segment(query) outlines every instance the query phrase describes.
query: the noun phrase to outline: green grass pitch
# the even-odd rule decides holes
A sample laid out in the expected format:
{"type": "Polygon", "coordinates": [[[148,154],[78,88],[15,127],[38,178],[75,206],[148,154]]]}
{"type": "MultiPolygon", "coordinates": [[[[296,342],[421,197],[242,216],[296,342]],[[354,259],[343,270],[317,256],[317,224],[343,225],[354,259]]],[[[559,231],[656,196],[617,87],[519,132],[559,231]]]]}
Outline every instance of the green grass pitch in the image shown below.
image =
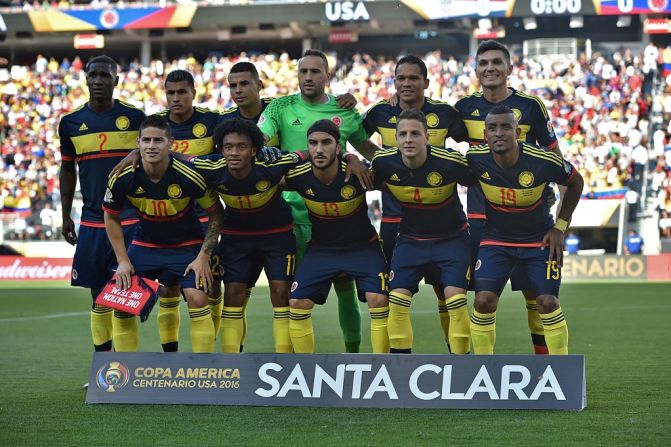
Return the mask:
{"type": "MultiPolygon", "coordinates": [[[[632,446],[667,445],[671,444],[671,297],[668,284],[599,281],[588,283],[566,283],[562,288],[563,309],[569,324],[571,353],[586,355],[588,409],[582,412],[528,411],[386,410],[370,409],[274,408],[206,406],[88,405],[84,403],[85,391],[80,387],[86,382],[91,359],[88,310],[90,301],[85,290],[56,284],[0,283],[0,446],[157,445],[261,445],[378,446],[431,445],[466,446],[489,445],[583,445],[632,446]]],[[[526,325],[526,313],[521,295],[505,292],[497,316],[497,353],[532,353],[526,325]]],[[[432,290],[423,286],[412,307],[416,353],[445,353],[432,290]]],[[[249,307],[250,331],[246,351],[271,352],[271,311],[266,287],[256,288],[249,307]]],[[[313,313],[318,352],[340,352],[342,344],[337,321],[334,298],[313,313]]],[[[154,314],[141,328],[141,350],[160,350],[154,314]]],[[[188,317],[182,304],[182,347],[188,350],[188,317]]],[[[362,306],[364,326],[364,349],[368,349],[368,314],[362,306]]]]}

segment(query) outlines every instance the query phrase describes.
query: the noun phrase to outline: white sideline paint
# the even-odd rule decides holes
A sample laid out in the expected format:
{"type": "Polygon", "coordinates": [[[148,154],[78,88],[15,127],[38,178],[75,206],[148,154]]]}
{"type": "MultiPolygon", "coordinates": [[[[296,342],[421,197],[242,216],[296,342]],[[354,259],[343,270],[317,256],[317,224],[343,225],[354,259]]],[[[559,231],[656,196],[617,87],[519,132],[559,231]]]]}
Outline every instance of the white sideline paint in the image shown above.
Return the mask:
{"type": "Polygon", "coordinates": [[[64,313],[56,313],[37,316],[22,317],[6,318],[0,318],[0,323],[11,322],[27,321],[40,320],[60,318],[82,316],[91,314],[88,312],[66,312],[64,313]]]}

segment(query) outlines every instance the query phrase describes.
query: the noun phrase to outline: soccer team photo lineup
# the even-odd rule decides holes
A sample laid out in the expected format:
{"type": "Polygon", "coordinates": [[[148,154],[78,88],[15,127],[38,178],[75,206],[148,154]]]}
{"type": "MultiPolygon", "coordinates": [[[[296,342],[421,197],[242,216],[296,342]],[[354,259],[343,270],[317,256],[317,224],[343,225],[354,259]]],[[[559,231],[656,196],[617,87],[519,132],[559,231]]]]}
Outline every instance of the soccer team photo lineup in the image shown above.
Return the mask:
{"type": "MultiPolygon", "coordinates": [[[[408,434],[392,429],[369,442],[436,444],[442,434],[419,423],[437,423],[431,412],[453,410],[456,425],[468,425],[459,410],[498,410],[479,414],[495,428],[490,434],[455,430],[454,439],[491,442],[519,409],[534,410],[501,432],[501,444],[519,443],[518,427],[532,425],[534,414],[550,428],[524,437],[535,444],[550,436],[599,446],[612,435],[614,445],[660,443],[668,429],[668,346],[668,292],[671,275],[671,7],[665,0],[525,2],[518,0],[445,2],[400,0],[279,2],[153,1],[135,2],[62,0],[45,4],[0,0],[0,302],[0,355],[8,360],[0,379],[22,422],[0,437],[10,445],[31,444],[25,434],[37,432],[36,442],[88,444],[98,438],[82,421],[110,418],[123,406],[130,415],[175,416],[181,407],[124,404],[189,404],[221,407],[211,413],[228,418],[227,405],[251,420],[280,416],[263,410],[277,405],[288,411],[285,420],[259,428],[259,441],[233,427],[230,442],[254,445],[275,440],[272,428],[315,417],[329,445],[337,439],[348,445],[396,418],[408,418],[408,434]],[[39,435],[54,424],[28,418],[43,392],[46,415],[64,414],[63,425],[75,424],[73,434],[39,435]],[[48,384],[41,372],[53,367],[55,376],[48,384]],[[343,437],[351,420],[352,438],[343,437]],[[323,407],[312,413],[299,407],[323,407]]],[[[129,431],[118,439],[134,444],[139,428],[126,418],[129,431]]],[[[197,426],[202,410],[195,410],[183,423],[197,426]]],[[[320,442],[317,429],[294,439],[320,442]]]]}

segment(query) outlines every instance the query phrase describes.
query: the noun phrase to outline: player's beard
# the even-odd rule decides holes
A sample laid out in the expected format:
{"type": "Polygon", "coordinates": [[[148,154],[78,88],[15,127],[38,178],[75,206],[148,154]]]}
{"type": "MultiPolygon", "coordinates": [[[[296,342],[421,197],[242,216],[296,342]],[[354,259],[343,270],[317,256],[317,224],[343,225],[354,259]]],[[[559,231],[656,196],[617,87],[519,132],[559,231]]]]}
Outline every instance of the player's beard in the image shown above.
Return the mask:
{"type": "Polygon", "coordinates": [[[330,159],[326,165],[318,166],[313,163],[314,164],[312,164],[314,168],[321,171],[329,169],[335,163],[337,159],[337,155],[330,159]]]}

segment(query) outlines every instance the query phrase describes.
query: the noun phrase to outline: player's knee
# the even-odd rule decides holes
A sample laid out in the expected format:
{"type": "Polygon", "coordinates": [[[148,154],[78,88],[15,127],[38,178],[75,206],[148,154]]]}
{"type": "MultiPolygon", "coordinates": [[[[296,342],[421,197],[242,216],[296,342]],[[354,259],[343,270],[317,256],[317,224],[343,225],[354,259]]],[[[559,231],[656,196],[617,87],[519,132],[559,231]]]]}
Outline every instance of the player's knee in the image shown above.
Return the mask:
{"type": "Polygon", "coordinates": [[[302,309],[308,310],[313,308],[314,306],[314,302],[308,299],[290,299],[289,303],[291,308],[302,309]]]}
{"type": "Polygon", "coordinates": [[[225,305],[231,307],[239,307],[243,306],[246,294],[247,287],[247,283],[225,283],[224,302],[225,305]]]}
{"type": "Polygon", "coordinates": [[[499,297],[493,292],[477,292],[474,303],[474,309],[481,313],[491,313],[496,311],[499,297]]]}
{"type": "Polygon", "coordinates": [[[290,283],[286,281],[280,281],[274,280],[269,282],[270,289],[270,293],[271,301],[274,307],[284,307],[289,305],[289,295],[290,283]]]}
{"type": "Polygon", "coordinates": [[[550,313],[554,311],[560,307],[559,299],[555,296],[551,295],[539,295],[536,299],[537,305],[537,309],[539,313],[544,314],[550,313]]]}
{"type": "Polygon", "coordinates": [[[183,291],[189,307],[193,308],[197,308],[204,307],[208,305],[208,298],[206,294],[201,290],[193,288],[184,288],[183,291]]]}
{"type": "Polygon", "coordinates": [[[371,293],[366,293],[365,295],[367,303],[369,308],[378,308],[388,306],[389,301],[387,296],[383,294],[371,293]]]}
{"type": "Polygon", "coordinates": [[[528,300],[536,300],[537,297],[536,296],[535,292],[532,290],[522,290],[522,293],[525,299],[528,300]]]}
{"type": "Polygon", "coordinates": [[[158,292],[160,297],[178,297],[180,294],[180,287],[178,286],[160,286],[158,292]]]}

